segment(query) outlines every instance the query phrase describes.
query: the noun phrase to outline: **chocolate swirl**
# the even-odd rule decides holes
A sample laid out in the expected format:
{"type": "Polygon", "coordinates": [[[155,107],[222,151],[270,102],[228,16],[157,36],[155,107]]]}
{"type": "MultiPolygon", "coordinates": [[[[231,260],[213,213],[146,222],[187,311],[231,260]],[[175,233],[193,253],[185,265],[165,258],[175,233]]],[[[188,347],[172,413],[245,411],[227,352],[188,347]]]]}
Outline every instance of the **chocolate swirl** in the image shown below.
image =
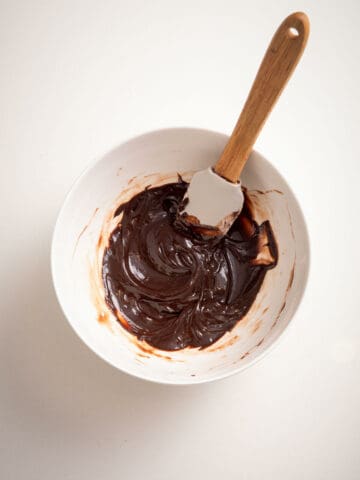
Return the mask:
{"type": "Polygon", "coordinates": [[[226,236],[204,239],[178,219],[177,211],[188,185],[179,178],[178,182],[146,190],[136,195],[127,203],[119,207],[114,215],[122,215],[119,225],[112,233],[103,257],[102,274],[107,305],[118,316],[126,320],[121,323],[131,332],[154,347],[164,350],[177,350],[187,347],[197,347],[204,348],[214,343],[228,331],[247,313],[260,288],[267,270],[274,267],[277,261],[277,248],[269,222],[259,225],[253,220],[246,199],[244,209],[226,236]]]}

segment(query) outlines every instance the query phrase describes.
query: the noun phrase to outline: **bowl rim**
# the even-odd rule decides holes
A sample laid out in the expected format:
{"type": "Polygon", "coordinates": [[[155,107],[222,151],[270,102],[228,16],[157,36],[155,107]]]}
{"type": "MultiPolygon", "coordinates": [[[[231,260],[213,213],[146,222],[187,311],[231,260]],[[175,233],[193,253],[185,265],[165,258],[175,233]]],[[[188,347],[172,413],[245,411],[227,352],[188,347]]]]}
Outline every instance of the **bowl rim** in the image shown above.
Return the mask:
{"type": "Polygon", "coordinates": [[[123,139],[119,144],[99,157],[97,157],[87,165],[73,182],[66,194],[58,211],[51,238],[50,263],[52,282],[57,300],[64,316],[71,327],[86,346],[100,358],[117,370],[138,379],[145,380],[151,383],[166,385],[181,386],[188,386],[209,383],[227,378],[246,370],[260,361],[271,352],[277,346],[284,337],[285,332],[289,333],[290,324],[294,324],[295,318],[299,316],[308,284],[311,265],[311,255],[310,238],[307,223],[299,202],[295,193],[291,185],[267,158],[257,150],[253,149],[262,159],[275,169],[281,180],[287,185],[290,190],[304,226],[304,234],[307,246],[307,262],[303,286],[295,309],[286,326],[270,344],[259,354],[247,363],[242,365],[240,364],[232,370],[203,379],[196,377],[191,377],[185,380],[161,380],[154,377],[138,374],[117,365],[95,348],[87,342],[73,324],[71,320],[65,311],[61,298],[57,284],[55,268],[54,261],[55,263],[55,240],[59,226],[60,220],[71,195],[83,178],[105,157],[114,150],[125,144],[137,139],[158,133],[168,131],[191,131],[204,132],[222,136],[229,138],[228,134],[214,130],[196,127],[189,127],[175,126],[152,130],[123,139]]]}

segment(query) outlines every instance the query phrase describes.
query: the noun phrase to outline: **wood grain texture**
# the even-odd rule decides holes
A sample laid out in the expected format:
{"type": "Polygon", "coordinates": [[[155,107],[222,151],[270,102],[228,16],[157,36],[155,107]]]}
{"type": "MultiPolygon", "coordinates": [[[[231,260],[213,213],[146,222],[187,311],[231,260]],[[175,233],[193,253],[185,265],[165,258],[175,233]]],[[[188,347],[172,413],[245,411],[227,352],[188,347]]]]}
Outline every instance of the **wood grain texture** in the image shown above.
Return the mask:
{"type": "Polygon", "coordinates": [[[237,182],[259,134],[268,116],[288,81],[300,58],[306,45],[309,33],[309,21],[307,15],[301,12],[296,12],[287,17],[282,23],[274,35],[263,59],[241,114],[229,140],[220,158],[214,167],[215,172],[233,183],[237,182]]]}

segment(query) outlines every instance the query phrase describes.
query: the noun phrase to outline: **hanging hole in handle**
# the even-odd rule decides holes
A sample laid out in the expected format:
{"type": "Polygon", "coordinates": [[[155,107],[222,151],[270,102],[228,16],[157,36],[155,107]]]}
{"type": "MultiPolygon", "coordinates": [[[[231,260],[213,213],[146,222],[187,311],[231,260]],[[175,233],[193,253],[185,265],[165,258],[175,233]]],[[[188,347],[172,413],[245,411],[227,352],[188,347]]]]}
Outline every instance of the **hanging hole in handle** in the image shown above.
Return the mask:
{"type": "Polygon", "coordinates": [[[287,31],[289,38],[295,38],[299,36],[299,31],[294,27],[290,27],[287,31]]]}

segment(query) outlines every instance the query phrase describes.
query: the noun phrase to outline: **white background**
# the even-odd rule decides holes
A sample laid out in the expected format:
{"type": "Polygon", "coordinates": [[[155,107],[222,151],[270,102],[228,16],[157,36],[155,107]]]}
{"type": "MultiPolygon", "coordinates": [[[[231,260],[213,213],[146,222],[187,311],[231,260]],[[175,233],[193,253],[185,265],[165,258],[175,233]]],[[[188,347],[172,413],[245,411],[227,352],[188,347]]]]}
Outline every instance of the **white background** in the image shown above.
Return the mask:
{"type": "Polygon", "coordinates": [[[359,202],[360,10],[359,1],[211,0],[156,1],[137,0],[85,1],[43,0],[0,0],[0,230],[1,234],[0,415],[0,476],[2,480],[119,479],[277,479],[356,480],[360,478],[360,427],[359,202]],[[283,18],[296,9],[308,12],[312,29],[306,53],[257,143],[257,149],[273,162],[294,189],[307,218],[312,248],[312,265],[306,296],[290,330],[270,356],[241,374],[212,384],[189,387],[170,387],[147,383],[121,373],[100,360],[78,339],[63,316],[54,295],[49,266],[51,234],[59,207],[73,181],[92,160],[101,156],[130,136],[168,126],[194,126],[231,133],[269,39],[283,18]]]}

